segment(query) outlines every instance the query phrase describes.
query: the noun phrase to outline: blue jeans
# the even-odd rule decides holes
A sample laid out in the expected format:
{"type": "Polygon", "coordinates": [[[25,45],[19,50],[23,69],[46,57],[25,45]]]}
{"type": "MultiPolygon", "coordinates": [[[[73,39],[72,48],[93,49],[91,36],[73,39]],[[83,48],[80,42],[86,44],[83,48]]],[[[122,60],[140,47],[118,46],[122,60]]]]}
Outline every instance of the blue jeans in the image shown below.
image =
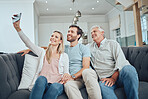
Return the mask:
{"type": "Polygon", "coordinates": [[[48,98],[53,99],[57,99],[57,98],[61,93],[62,95],[62,93],[64,89],[64,88],[63,84],[58,83],[54,83],[50,84],[52,83],[47,83],[47,81],[46,77],[42,76],[39,76],[35,83],[35,84],[31,92],[29,99],[50,99],[48,98]]]}
{"type": "Polygon", "coordinates": [[[102,98],[105,99],[117,99],[117,97],[114,92],[115,89],[119,87],[124,87],[124,90],[126,94],[127,99],[138,99],[138,92],[139,82],[137,73],[134,67],[130,65],[126,65],[128,66],[124,66],[120,72],[119,75],[118,79],[115,84],[111,87],[105,86],[105,81],[103,84],[102,81],[99,81],[99,83],[101,90],[102,98]]]}

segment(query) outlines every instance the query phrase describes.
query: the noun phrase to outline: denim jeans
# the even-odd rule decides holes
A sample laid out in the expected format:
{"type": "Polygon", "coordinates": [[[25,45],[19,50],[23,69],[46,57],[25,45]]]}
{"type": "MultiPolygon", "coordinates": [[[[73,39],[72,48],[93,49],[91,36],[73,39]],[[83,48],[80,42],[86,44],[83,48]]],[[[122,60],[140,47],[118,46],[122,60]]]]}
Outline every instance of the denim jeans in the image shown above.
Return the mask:
{"type": "Polygon", "coordinates": [[[99,81],[99,83],[101,90],[102,98],[105,99],[117,99],[117,97],[114,92],[115,89],[119,87],[124,87],[124,90],[126,94],[127,99],[138,99],[138,92],[139,82],[137,73],[134,67],[130,65],[126,65],[128,66],[124,66],[121,70],[119,74],[118,80],[116,82],[112,87],[105,86],[105,81],[103,84],[102,81],[99,81]]]}
{"type": "Polygon", "coordinates": [[[54,83],[50,84],[52,83],[47,83],[47,81],[46,77],[42,76],[39,76],[35,83],[35,84],[31,92],[29,99],[50,99],[48,98],[53,99],[57,99],[57,98],[61,93],[62,95],[62,93],[64,89],[63,84],[58,83],[54,83]]]}

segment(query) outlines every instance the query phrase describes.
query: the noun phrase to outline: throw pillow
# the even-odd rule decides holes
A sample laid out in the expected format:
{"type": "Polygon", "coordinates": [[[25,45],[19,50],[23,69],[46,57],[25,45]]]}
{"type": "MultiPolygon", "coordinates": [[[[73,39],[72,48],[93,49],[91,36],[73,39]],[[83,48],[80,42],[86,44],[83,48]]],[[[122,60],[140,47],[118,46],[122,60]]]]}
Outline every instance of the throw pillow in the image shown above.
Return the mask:
{"type": "Polygon", "coordinates": [[[33,56],[28,54],[26,54],[25,57],[23,69],[22,76],[19,87],[17,88],[20,89],[29,89],[29,87],[31,84],[33,80],[34,75],[35,75],[38,64],[38,57],[33,56]]]}

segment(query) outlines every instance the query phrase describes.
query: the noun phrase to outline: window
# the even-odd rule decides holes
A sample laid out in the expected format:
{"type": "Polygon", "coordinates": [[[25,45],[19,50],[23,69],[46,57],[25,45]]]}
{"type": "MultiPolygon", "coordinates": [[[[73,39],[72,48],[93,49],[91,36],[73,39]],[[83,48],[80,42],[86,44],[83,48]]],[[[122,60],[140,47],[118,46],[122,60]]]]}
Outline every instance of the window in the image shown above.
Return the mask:
{"type": "Polygon", "coordinates": [[[121,39],[121,35],[120,28],[116,29],[115,28],[116,40],[122,47],[121,43],[122,45],[121,39]]]}
{"type": "Polygon", "coordinates": [[[141,23],[142,35],[143,43],[144,41],[147,45],[148,43],[148,37],[147,24],[147,19],[146,21],[147,17],[145,15],[141,17],[141,23]]]}

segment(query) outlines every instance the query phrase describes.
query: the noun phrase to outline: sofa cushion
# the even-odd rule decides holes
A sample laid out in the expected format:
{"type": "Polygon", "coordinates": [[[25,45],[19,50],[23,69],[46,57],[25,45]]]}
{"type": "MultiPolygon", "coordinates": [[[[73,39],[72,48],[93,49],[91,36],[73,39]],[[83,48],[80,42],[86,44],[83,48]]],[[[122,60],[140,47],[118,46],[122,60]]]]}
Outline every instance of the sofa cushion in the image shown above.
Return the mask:
{"type": "MultiPolygon", "coordinates": [[[[139,84],[139,90],[138,88],[139,95],[139,99],[145,99],[147,97],[148,93],[148,82],[146,82],[140,81],[139,84]]],[[[118,88],[116,89],[115,90],[115,94],[117,95],[118,99],[126,99],[126,95],[124,91],[124,88],[118,88]]]]}
{"type": "MultiPolygon", "coordinates": [[[[83,88],[81,88],[80,91],[83,98],[84,99],[88,99],[88,95],[85,87],[83,88]]],[[[59,98],[56,99],[68,99],[68,98],[65,92],[62,92],[64,93],[57,97],[59,98]]]]}
{"type": "Polygon", "coordinates": [[[144,99],[148,98],[148,82],[144,82],[142,81],[140,82],[139,83],[139,99],[144,99]]]}
{"type": "Polygon", "coordinates": [[[124,89],[125,88],[117,88],[116,90],[115,88],[115,93],[118,98],[119,99],[126,99],[126,95],[124,89]]]}
{"type": "Polygon", "coordinates": [[[9,96],[8,99],[29,99],[30,91],[28,90],[19,90],[17,91],[16,91],[9,96]]]}
{"type": "Polygon", "coordinates": [[[63,92],[60,96],[59,95],[57,99],[68,99],[68,98],[65,92],[63,92]]]}
{"type": "MultiPolygon", "coordinates": [[[[21,89],[11,94],[8,99],[29,99],[30,92],[31,91],[27,90],[22,89],[24,90],[21,89]]],[[[87,98],[88,96],[86,90],[86,88],[82,88],[81,90],[80,88],[80,91],[82,95],[83,99],[89,99],[87,98]]],[[[57,97],[59,98],[56,99],[68,99],[68,98],[65,92],[62,92],[64,93],[57,97]]]]}

